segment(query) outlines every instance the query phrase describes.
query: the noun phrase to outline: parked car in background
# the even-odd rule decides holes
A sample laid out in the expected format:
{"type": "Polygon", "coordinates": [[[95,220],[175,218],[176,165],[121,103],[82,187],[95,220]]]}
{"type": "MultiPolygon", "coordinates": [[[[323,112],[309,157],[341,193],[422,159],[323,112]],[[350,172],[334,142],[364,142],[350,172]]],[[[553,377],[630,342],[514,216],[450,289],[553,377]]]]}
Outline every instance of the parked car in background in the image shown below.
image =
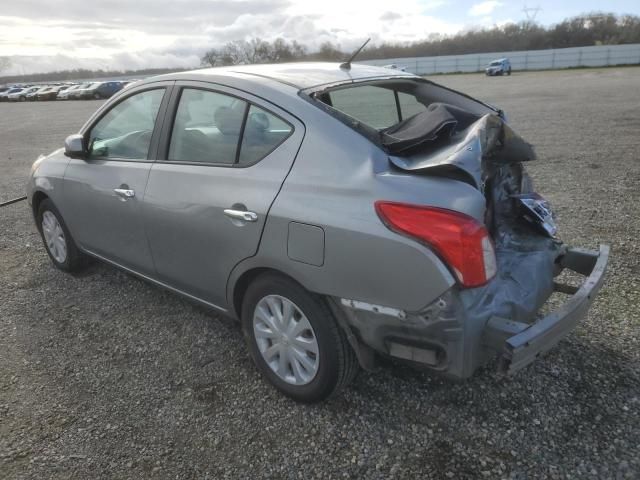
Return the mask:
{"type": "Polygon", "coordinates": [[[36,91],[41,87],[37,86],[32,86],[22,89],[17,92],[11,93],[7,96],[9,101],[27,101],[27,95],[36,91]]]}
{"type": "Polygon", "coordinates": [[[70,99],[71,94],[77,90],[84,88],[86,88],[91,84],[89,83],[81,83],[83,84],[78,84],[69,86],[69,87],[58,92],[57,97],[58,100],[66,100],[70,99]]]}
{"type": "Polygon", "coordinates": [[[509,58],[504,58],[493,61],[486,67],[485,72],[487,76],[493,76],[511,75],[511,66],[509,58]]]}
{"type": "Polygon", "coordinates": [[[82,89],[78,91],[78,98],[83,99],[105,99],[110,97],[123,88],[123,83],[119,81],[108,81],[106,82],[100,82],[94,83],[86,89],[82,89]]]}
{"type": "Polygon", "coordinates": [[[406,71],[407,66],[399,66],[396,64],[387,64],[389,65],[384,65],[383,68],[387,68],[395,70],[406,71]]]}
{"type": "Polygon", "coordinates": [[[52,87],[50,86],[40,86],[37,89],[32,91],[26,95],[26,99],[29,101],[36,101],[38,93],[43,92],[52,87]]]}
{"type": "Polygon", "coordinates": [[[38,91],[36,95],[36,99],[40,101],[49,100],[55,100],[59,91],[65,87],[63,86],[50,86],[45,89],[38,91]]]}
{"type": "Polygon", "coordinates": [[[316,402],[340,390],[352,380],[360,367],[372,369],[378,356],[391,357],[456,378],[467,378],[492,357],[499,357],[498,369],[512,375],[556,345],[586,314],[603,283],[609,248],[603,245],[596,251],[570,248],[559,239],[549,205],[536,193],[523,165],[536,158],[532,147],[512,130],[499,109],[415,75],[369,65],[326,63],[298,63],[208,69],[151,77],[124,90],[102,105],[79,131],[65,139],[65,147],[35,161],[26,191],[44,247],[55,267],[68,272],[83,268],[88,257],[97,258],[240,321],[251,357],[264,377],[283,393],[299,401],[316,402]],[[553,292],[573,295],[555,311],[542,313],[541,309],[553,292]],[[564,268],[586,277],[580,286],[563,284],[556,278],[564,268]]]}
{"type": "Polygon", "coordinates": [[[0,102],[3,101],[8,101],[8,95],[14,93],[18,92],[22,90],[22,87],[9,87],[4,90],[4,91],[0,92],[0,102]]]}
{"type": "Polygon", "coordinates": [[[80,87],[71,91],[69,95],[69,99],[76,100],[80,99],[85,98],[85,92],[98,86],[102,82],[89,82],[84,84],[80,87]]]}

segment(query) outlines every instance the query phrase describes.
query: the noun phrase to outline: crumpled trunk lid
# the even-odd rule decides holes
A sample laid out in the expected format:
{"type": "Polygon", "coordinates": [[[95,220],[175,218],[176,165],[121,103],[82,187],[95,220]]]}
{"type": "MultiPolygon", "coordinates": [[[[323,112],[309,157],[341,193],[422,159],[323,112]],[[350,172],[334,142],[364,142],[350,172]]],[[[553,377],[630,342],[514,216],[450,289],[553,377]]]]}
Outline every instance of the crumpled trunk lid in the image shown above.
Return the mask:
{"type": "Polygon", "coordinates": [[[532,160],[536,158],[535,152],[532,146],[518,135],[496,114],[489,114],[479,117],[465,112],[458,108],[441,104],[431,104],[436,107],[397,125],[392,132],[382,132],[383,142],[390,154],[390,162],[402,170],[419,173],[440,174],[446,175],[458,170],[458,174],[465,174],[468,182],[482,190],[488,174],[486,164],[508,164],[532,160]],[[448,111],[454,119],[455,125],[442,121],[434,123],[428,121],[429,113],[442,117],[442,110],[448,111]],[[422,126],[429,130],[420,137],[415,134],[417,117],[422,120],[422,126]],[[405,136],[414,133],[414,142],[410,142],[405,136]]]}
{"type": "MultiPolygon", "coordinates": [[[[390,161],[396,167],[408,172],[424,175],[445,176],[469,183],[482,192],[486,200],[485,224],[494,241],[498,266],[497,276],[485,286],[465,291],[463,297],[466,307],[477,318],[487,319],[494,315],[524,322],[533,322],[536,313],[553,291],[553,279],[558,270],[555,263],[564,248],[561,242],[541,229],[524,214],[519,196],[533,193],[533,184],[522,163],[536,158],[533,147],[510,128],[501,117],[493,113],[478,117],[469,122],[469,113],[461,116],[458,108],[443,106],[464,128],[458,130],[445,122],[434,122],[441,127],[410,142],[406,137],[410,129],[396,128],[391,134],[396,137],[392,140],[387,139],[390,161]]],[[[410,126],[413,132],[418,131],[415,122],[410,126]]],[[[438,107],[440,119],[446,117],[438,107]]]]}

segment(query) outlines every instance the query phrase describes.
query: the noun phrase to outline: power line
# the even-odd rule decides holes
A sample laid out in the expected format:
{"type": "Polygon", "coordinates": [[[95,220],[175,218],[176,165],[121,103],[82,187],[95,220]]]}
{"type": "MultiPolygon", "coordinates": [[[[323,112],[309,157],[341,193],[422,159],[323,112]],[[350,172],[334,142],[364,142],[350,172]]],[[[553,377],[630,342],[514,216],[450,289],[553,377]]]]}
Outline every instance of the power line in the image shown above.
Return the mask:
{"type": "Polygon", "coordinates": [[[523,11],[526,17],[527,23],[535,23],[536,18],[539,13],[543,9],[539,6],[533,7],[528,7],[525,3],[522,10],[523,11]]]}

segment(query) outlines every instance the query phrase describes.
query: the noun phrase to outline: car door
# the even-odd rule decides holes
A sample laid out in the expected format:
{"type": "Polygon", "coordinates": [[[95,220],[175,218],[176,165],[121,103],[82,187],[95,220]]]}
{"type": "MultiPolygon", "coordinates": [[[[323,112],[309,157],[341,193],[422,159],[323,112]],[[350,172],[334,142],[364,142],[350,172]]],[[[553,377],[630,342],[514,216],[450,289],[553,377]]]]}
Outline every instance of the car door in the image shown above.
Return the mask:
{"type": "Polygon", "coordinates": [[[268,211],[292,165],[304,135],[304,125],[293,116],[257,97],[220,86],[196,82],[177,82],[169,110],[172,121],[165,121],[163,136],[166,140],[164,149],[151,169],[144,202],[144,213],[147,232],[159,280],[221,309],[226,309],[226,284],[232,268],[240,261],[256,253],[268,211]]]}
{"type": "Polygon", "coordinates": [[[132,91],[97,114],[82,131],[89,152],[87,159],[71,159],[65,172],[63,214],[75,239],[83,249],[125,267],[144,274],[153,274],[154,268],[141,217],[141,206],[161,127],[157,119],[162,119],[169,95],[167,91],[172,85],[165,83],[149,85],[132,91]]]}

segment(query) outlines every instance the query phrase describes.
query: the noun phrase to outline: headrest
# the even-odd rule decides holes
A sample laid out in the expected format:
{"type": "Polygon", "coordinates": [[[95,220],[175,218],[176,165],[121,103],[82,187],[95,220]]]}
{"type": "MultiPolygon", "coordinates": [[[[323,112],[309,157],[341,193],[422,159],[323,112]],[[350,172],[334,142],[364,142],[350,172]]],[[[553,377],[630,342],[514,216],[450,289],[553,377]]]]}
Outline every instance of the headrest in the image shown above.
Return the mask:
{"type": "Polygon", "coordinates": [[[239,135],[243,117],[243,111],[230,108],[226,106],[217,107],[214,117],[216,126],[223,135],[239,135]]]}
{"type": "Polygon", "coordinates": [[[263,112],[254,112],[249,115],[246,128],[254,131],[263,132],[269,129],[270,122],[268,116],[263,112]]]}

